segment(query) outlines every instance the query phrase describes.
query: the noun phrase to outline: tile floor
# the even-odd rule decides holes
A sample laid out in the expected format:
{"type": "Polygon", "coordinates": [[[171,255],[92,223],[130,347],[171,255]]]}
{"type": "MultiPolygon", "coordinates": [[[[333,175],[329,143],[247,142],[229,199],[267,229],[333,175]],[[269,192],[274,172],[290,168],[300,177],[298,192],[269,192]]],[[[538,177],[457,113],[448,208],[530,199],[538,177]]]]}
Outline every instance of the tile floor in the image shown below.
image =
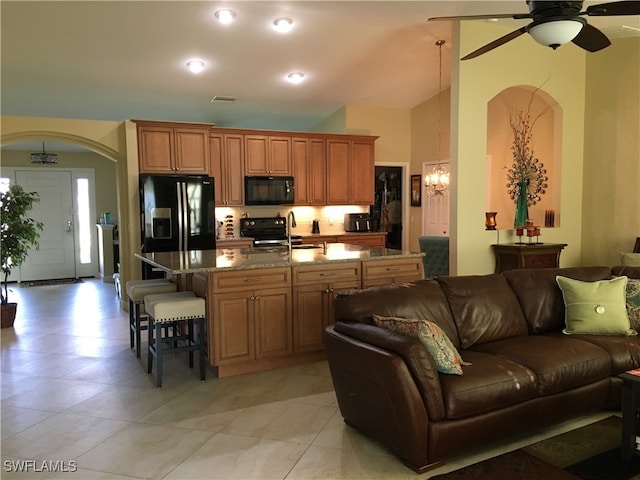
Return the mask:
{"type": "Polygon", "coordinates": [[[197,369],[189,370],[185,354],[168,359],[161,389],[154,387],[154,379],[146,374],[146,359],[137,360],[129,347],[128,314],[120,309],[113,285],[90,278],[79,284],[22,288],[13,284],[10,298],[19,304],[15,328],[1,330],[2,479],[60,478],[81,479],[401,479],[428,478],[600,419],[605,413],[581,418],[499,446],[451,459],[448,465],[422,475],[414,474],[384,448],[345,425],[340,416],[326,362],[222,379],[209,377],[200,383],[197,369]]]}

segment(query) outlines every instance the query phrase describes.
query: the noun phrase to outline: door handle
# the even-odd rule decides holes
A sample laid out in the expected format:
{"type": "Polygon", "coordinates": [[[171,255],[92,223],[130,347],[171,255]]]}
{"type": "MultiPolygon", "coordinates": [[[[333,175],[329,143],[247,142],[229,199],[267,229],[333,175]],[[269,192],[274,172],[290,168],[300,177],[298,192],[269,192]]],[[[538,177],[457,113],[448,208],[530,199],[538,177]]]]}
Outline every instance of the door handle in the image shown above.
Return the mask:
{"type": "Polygon", "coordinates": [[[68,220],[67,223],[66,233],[69,235],[72,235],[73,233],[73,231],[72,220],[68,220]]]}

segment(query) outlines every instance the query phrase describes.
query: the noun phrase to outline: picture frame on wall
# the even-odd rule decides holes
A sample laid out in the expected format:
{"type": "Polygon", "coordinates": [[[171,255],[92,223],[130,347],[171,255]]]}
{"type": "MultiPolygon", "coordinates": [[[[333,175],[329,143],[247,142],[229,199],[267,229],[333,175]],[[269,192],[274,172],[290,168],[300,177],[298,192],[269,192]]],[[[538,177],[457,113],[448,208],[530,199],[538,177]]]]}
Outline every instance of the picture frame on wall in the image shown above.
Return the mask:
{"type": "Polygon", "coordinates": [[[421,206],[422,189],[421,180],[421,175],[411,175],[410,179],[411,183],[410,182],[411,188],[411,206],[421,206]]]}

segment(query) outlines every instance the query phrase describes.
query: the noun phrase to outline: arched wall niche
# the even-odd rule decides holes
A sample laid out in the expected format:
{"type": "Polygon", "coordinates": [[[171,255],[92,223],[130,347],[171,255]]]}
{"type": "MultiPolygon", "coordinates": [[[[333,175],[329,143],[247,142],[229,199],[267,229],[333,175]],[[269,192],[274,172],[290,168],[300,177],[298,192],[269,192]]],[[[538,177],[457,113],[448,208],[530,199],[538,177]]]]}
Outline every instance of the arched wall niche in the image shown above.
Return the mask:
{"type": "Polygon", "coordinates": [[[543,164],[548,178],[547,187],[539,202],[529,207],[529,217],[536,226],[547,227],[560,225],[560,192],[562,125],[562,109],[550,95],[540,88],[523,85],[505,88],[488,102],[487,111],[487,211],[498,212],[497,219],[498,229],[513,229],[515,213],[515,202],[509,196],[507,186],[507,174],[513,163],[512,147],[513,135],[511,124],[519,112],[530,115],[532,127],[532,146],[533,156],[543,164]],[[553,225],[549,225],[546,212],[553,212],[553,225]]]}

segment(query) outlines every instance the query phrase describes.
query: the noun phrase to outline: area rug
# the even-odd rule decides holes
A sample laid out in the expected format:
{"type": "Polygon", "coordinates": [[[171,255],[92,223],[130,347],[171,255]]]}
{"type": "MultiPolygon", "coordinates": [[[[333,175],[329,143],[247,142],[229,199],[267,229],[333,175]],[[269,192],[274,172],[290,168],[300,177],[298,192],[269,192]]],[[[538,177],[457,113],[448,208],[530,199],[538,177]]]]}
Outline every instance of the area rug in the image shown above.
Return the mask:
{"type": "Polygon", "coordinates": [[[69,284],[82,283],[82,279],[78,278],[67,278],[63,279],[44,280],[32,281],[25,281],[20,283],[21,288],[40,286],[53,285],[69,284]]]}
{"type": "Polygon", "coordinates": [[[532,480],[536,479],[557,480],[640,480],[640,456],[635,455],[629,463],[621,459],[620,448],[622,425],[622,419],[616,416],[612,416],[598,422],[548,439],[518,450],[445,474],[434,476],[432,480],[470,480],[475,479],[500,480],[504,479],[515,480],[532,480]]]}

